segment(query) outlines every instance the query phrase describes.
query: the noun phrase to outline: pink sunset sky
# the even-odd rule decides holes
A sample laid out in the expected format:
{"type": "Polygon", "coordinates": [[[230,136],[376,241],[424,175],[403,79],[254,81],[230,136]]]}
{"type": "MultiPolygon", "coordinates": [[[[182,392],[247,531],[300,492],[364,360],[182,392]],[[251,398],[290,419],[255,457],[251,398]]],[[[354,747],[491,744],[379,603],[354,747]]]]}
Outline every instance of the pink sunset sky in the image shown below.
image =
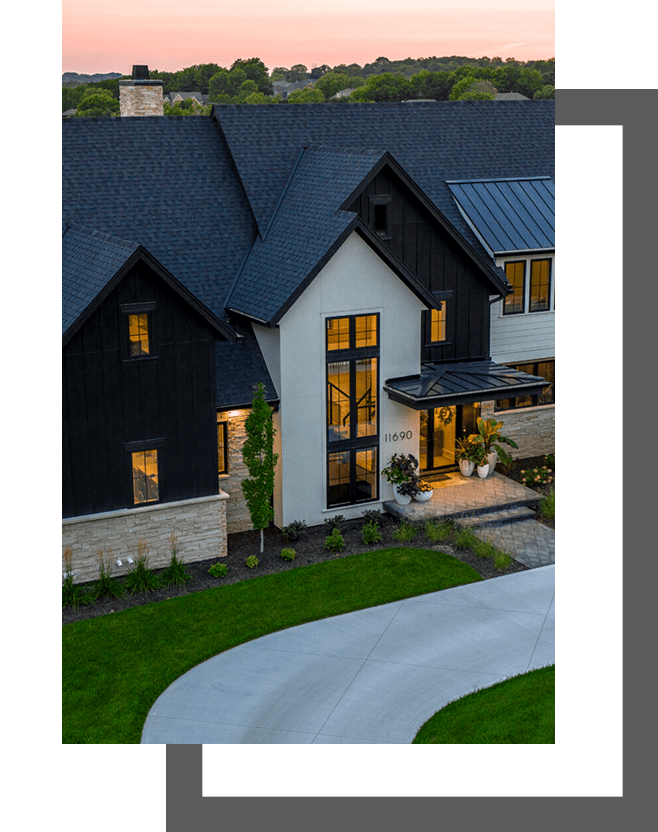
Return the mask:
{"type": "Polygon", "coordinates": [[[187,4],[170,0],[62,0],[62,72],[130,72],[133,64],[147,64],[152,70],[173,71],[196,64],[213,62],[228,67],[238,58],[259,57],[270,70],[277,66],[357,63],[362,65],[384,55],[391,60],[435,56],[512,57],[522,61],[551,58],[555,55],[554,0],[465,0],[361,0],[352,4],[334,0],[188,0],[187,4]]]}

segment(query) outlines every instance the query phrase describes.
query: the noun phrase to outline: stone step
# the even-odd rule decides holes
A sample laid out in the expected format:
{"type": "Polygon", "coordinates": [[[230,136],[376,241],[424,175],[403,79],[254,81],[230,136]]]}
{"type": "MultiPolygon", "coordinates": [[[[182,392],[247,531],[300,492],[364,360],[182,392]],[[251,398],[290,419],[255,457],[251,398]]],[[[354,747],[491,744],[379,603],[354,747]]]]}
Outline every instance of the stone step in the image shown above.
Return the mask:
{"type": "Polygon", "coordinates": [[[476,528],[484,526],[499,526],[522,521],[530,520],[534,520],[536,516],[534,511],[525,505],[514,505],[516,506],[498,507],[487,509],[453,518],[457,526],[464,528],[476,528]]]}

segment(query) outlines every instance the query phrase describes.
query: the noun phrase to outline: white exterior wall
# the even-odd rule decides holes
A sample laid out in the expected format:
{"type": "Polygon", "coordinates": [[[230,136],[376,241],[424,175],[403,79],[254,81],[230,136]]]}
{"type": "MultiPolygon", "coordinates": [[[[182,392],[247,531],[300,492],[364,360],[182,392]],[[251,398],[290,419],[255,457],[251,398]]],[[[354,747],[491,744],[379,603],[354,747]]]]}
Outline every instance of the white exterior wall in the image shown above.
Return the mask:
{"type": "MultiPolygon", "coordinates": [[[[326,510],[326,383],[325,318],[343,315],[380,313],[379,404],[379,471],[385,466],[394,452],[419,454],[419,414],[389,399],[381,390],[385,379],[417,373],[420,369],[420,327],[422,303],[357,235],[353,233],[280,321],[280,387],[279,438],[281,443],[278,467],[278,489],[275,497],[276,525],[282,527],[295,520],[303,520],[309,525],[317,525],[333,514],[342,514],[347,518],[358,517],[367,509],[380,506],[381,500],[392,499],[391,485],[380,480],[380,502],[347,506],[326,510]],[[411,430],[411,438],[395,441],[384,441],[384,434],[394,434],[411,430]]],[[[274,360],[270,348],[268,365],[274,360]]]]}
{"type": "MultiPolygon", "coordinates": [[[[551,257],[553,261],[551,287],[551,311],[527,313],[503,316],[503,300],[499,301],[491,305],[490,335],[490,353],[493,361],[499,363],[514,363],[551,358],[555,357],[555,327],[554,296],[555,260],[553,255],[536,254],[529,258],[519,256],[496,259],[496,265],[504,268],[505,261],[512,261],[536,259],[551,257]]],[[[526,279],[526,296],[529,289],[529,277],[526,279]]]]}

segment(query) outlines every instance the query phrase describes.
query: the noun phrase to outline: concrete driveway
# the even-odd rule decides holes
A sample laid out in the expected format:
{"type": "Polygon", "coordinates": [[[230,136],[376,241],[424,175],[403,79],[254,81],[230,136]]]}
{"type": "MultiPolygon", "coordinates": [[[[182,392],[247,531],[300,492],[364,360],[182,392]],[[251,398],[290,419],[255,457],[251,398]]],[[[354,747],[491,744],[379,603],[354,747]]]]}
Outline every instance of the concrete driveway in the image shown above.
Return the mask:
{"type": "Polygon", "coordinates": [[[555,565],[550,565],[298,626],[269,635],[219,654],[180,677],[155,702],[144,725],[141,743],[194,744],[314,744],[410,744],[423,723],[448,702],[514,675],[555,663],[555,565]]]}

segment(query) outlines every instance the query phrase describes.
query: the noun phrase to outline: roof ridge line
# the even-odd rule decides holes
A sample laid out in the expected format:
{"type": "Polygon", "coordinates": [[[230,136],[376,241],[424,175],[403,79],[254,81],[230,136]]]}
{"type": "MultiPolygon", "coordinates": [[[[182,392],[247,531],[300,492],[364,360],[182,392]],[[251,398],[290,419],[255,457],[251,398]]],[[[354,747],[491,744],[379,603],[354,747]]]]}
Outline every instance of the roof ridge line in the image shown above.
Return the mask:
{"type": "Polygon", "coordinates": [[[292,181],[307,148],[305,144],[300,151],[294,164],[291,172],[278,200],[262,239],[265,242],[273,225],[279,211],[286,195],[292,183],[292,181]]]}

